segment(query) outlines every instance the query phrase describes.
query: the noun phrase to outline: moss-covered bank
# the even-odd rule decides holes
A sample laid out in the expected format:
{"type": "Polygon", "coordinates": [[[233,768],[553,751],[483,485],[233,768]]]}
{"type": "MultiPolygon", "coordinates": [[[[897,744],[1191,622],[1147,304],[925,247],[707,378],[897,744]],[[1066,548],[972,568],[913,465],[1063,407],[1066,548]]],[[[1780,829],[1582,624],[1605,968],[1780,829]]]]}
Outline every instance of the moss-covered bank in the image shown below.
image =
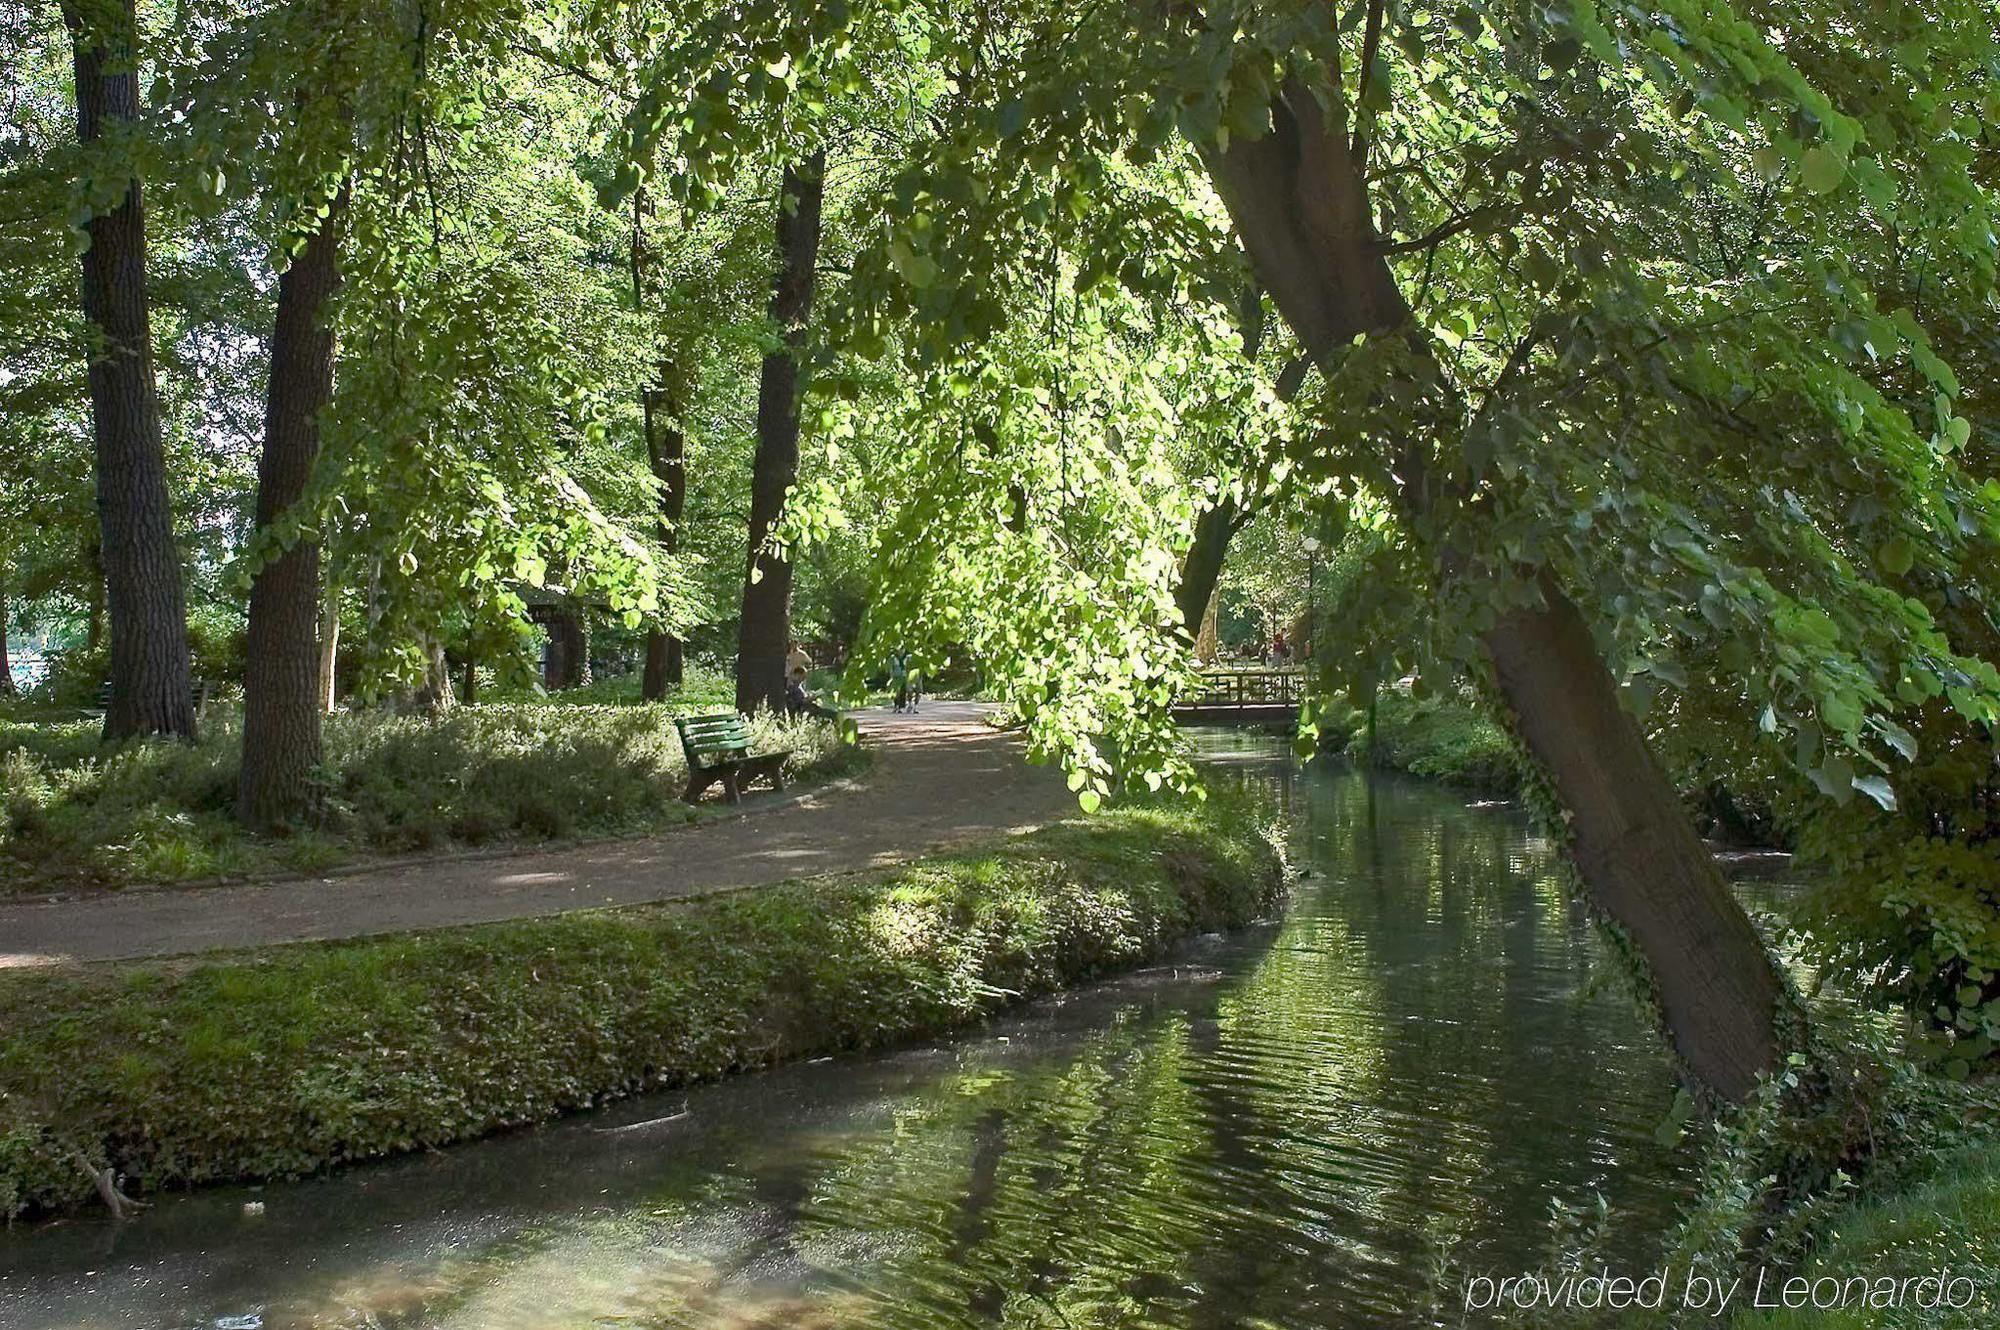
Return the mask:
{"type": "Polygon", "coordinates": [[[985,853],[935,858],[878,877],[805,881],[702,900],[337,943],[295,945],[204,959],[0,974],[0,1213],[33,1214],[90,1202],[94,1192],[75,1156],[117,1167],[135,1194],[217,1180],[277,1177],[471,1138],[663,1085],[702,1080],[791,1058],[870,1047],[973,1022],[1006,1004],[1146,960],[1189,934],[1241,925],[1267,911],[1281,889],[1281,866],[1258,809],[1221,801],[1132,807],[1049,828],[985,853]]]}

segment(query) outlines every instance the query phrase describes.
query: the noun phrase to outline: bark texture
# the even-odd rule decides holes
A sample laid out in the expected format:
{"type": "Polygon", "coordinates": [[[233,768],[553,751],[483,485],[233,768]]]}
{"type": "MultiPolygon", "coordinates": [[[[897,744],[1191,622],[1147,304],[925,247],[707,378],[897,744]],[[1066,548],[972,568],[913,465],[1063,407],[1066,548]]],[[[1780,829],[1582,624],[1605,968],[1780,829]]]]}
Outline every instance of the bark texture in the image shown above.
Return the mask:
{"type": "Polygon", "coordinates": [[[588,636],[580,615],[568,606],[550,606],[539,618],[547,628],[548,638],[544,659],[544,688],[548,691],[562,691],[589,683],[591,678],[588,655],[588,636]]]}
{"type": "Polygon", "coordinates": [[[318,682],[320,708],[325,714],[336,710],[339,698],[337,674],[340,625],[341,594],[338,585],[329,585],[325,590],[317,642],[319,675],[318,682]]]}
{"type": "Polygon", "coordinates": [[[17,696],[17,690],[13,677],[7,642],[9,608],[4,584],[0,584],[0,697],[11,698],[17,696]]]}
{"type": "MultiPolygon", "coordinates": [[[[321,604],[318,543],[301,539],[260,568],[253,583],[248,612],[243,755],[237,802],[238,818],[253,829],[267,829],[298,819],[309,811],[313,773],[322,757],[321,720],[325,696],[319,635],[321,604]]],[[[282,518],[303,496],[319,451],[318,417],[331,394],[335,341],[324,316],[339,279],[339,243],[347,191],[341,190],[321,224],[279,278],[256,512],[260,532],[282,518]]]]}
{"type": "Polygon", "coordinates": [[[782,331],[784,345],[764,358],[760,383],[757,448],[753,464],[748,568],[742,596],[736,681],[736,707],[746,714],[761,707],[780,712],[784,707],[785,661],[790,639],[791,564],[768,547],[799,468],[799,351],[803,345],[812,304],[821,231],[822,180],[825,162],[823,151],[785,170],[776,227],[777,270],[770,310],[771,319],[782,331]]]}
{"type": "Polygon", "coordinates": [[[409,706],[413,710],[432,717],[440,716],[455,705],[448,658],[442,638],[427,635],[420,644],[426,660],[425,682],[409,696],[409,706]]]}
{"type": "MultiPolygon", "coordinates": [[[[1634,723],[1618,704],[1617,688],[1582,618],[1552,577],[1539,574],[1542,605],[1507,612],[1484,638],[1500,694],[1522,742],[1547,773],[1568,814],[1573,862],[1595,905],[1628,936],[1650,970],[1665,1027],[1688,1074],[1712,1091],[1738,1100],[1778,1061],[1785,1045],[1778,1031],[1789,1001],[1772,960],[1727,886],[1634,723]]],[[[1374,230],[1356,142],[1330,123],[1309,90],[1293,79],[1273,102],[1273,133],[1208,154],[1207,162],[1260,281],[1311,355],[1322,363],[1358,333],[1407,338],[1411,367],[1382,411],[1404,516],[1421,525],[1458,499],[1435,490],[1427,473],[1424,440],[1463,416],[1414,321],[1374,230]]],[[[1448,548],[1438,551],[1439,575],[1446,579],[1468,575],[1448,548]]]]}
{"type": "Polygon", "coordinates": [[[1232,500],[1225,498],[1215,506],[1204,511],[1197,520],[1192,541],[1184,557],[1175,596],[1185,630],[1191,637],[1199,638],[1210,611],[1229,545],[1239,524],[1240,511],[1232,500]]]}
{"type": "MultiPolygon", "coordinates": [[[[96,488],[110,638],[110,696],[105,721],[106,739],[153,733],[193,738],[195,725],[180,557],[174,538],[150,335],[143,198],[140,182],[134,177],[116,207],[93,215],[86,226],[90,244],[82,259],[82,309],[96,339],[88,372],[96,455],[96,488]]],[[[136,20],[133,0],[114,0],[83,12],[72,2],[62,7],[73,41],[79,139],[86,144],[101,141],[113,122],[136,122],[139,114],[138,83],[132,65],[136,20]]]]}
{"type": "MultiPolygon", "coordinates": [[[[678,422],[681,403],[671,389],[648,390],[644,402],[644,419],[651,469],[659,484],[658,540],[669,557],[678,552],[678,538],[685,512],[686,493],[685,436],[678,422]]],[[[684,644],[679,637],[656,629],[648,633],[642,689],[644,699],[658,701],[684,682],[684,644]]]]}
{"type": "Polygon", "coordinates": [[[1616,687],[1576,606],[1545,577],[1542,606],[1510,610],[1484,637],[1498,685],[1512,712],[1517,734],[1549,774],[1562,805],[1570,812],[1570,853],[1596,905],[1629,934],[1648,962],[1662,1015],[1685,1062],[1705,1085],[1736,1100],[1753,1088],[1757,1073],[1774,1065],[1781,1050],[1773,1021],[1787,995],[1753,925],[1736,901],[1629,713],[1619,703],[1616,687]]]}

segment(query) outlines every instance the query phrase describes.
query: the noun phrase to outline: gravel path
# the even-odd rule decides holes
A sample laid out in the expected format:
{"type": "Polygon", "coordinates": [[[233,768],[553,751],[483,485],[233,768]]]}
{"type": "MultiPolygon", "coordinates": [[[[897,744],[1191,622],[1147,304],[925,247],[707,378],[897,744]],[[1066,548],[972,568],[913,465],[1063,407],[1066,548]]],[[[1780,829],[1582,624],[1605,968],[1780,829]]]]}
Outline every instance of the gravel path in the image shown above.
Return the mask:
{"type": "Polygon", "coordinates": [[[987,727],[980,704],[937,702],[913,717],[871,710],[855,714],[877,757],[865,777],[796,796],[745,794],[746,815],[651,837],[493,857],[434,860],[337,877],[190,888],[143,888],[88,898],[0,906],[0,968],[166,955],[297,941],[351,937],[554,914],[570,910],[662,900],[819,874],[886,866],[944,848],[1015,833],[1057,819],[1075,807],[1057,772],[1024,763],[1018,740],[987,727]]]}

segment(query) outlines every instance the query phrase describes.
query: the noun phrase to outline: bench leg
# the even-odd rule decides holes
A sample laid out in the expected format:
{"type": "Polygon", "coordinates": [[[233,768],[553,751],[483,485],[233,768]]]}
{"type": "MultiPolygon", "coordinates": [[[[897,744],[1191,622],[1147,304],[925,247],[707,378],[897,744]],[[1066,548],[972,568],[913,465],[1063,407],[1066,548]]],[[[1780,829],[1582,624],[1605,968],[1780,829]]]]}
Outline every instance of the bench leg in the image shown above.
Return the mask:
{"type": "Polygon", "coordinates": [[[722,778],[727,799],[730,804],[738,804],[741,800],[741,775],[740,770],[733,768],[723,773],[722,778]]]}

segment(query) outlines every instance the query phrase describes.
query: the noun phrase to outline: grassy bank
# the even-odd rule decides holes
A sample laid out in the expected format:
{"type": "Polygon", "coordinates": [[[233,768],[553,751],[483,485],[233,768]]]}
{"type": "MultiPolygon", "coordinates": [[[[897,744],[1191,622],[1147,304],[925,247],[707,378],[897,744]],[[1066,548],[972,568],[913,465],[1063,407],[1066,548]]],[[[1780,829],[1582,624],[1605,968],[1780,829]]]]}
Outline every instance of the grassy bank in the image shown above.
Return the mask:
{"type": "Polygon", "coordinates": [[[703,901],[612,910],[371,940],[274,948],[206,960],[0,973],[0,1213],[35,1213],[89,1202],[93,1193],[74,1156],[113,1163],[141,1192],[210,1181],[294,1175],[348,1162],[454,1142],[638,1092],[810,1055],[860,1049],[969,1023],[1006,1004],[1151,958],[1185,935],[1243,924],[1267,910],[1280,888],[1279,864],[1258,810],[1231,802],[1126,808],[1039,832],[986,853],[939,858],[873,878],[806,881],[703,901]]]}
{"type": "MultiPolygon", "coordinates": [[[[105,746],[96,720],[0,720],[0,891],[183,881],[268,871],[312,872],[359,858],[501,843],[609,836],[680,825],[692,815],[678,800],[687,769],[671,719],[677,710],[714,709],[691,701],[656,705],[596,706],[540,702],[462,707],[437,720],[375,712],[336,713],[326,720],[323,815],[313,828],[283,839],[248,837],[232,816],[241,742],[240,712],[211,707],[196,745],[144,740],[105,746]]],[[[786,724],[763,718],[754,725],[760,744],[791,749],[790,778],[811,781],[844,770],[857,760],[828,723],[786,724]]]]}
{"type": "Polygon", "coordinates": [[[1417,698],[1398,688],[1385,688],[1378,694],[1372,731],[1365,711],[1349,709],[1324,729],[1322,747],[1363,766],[1400,772],[1484,792],[1509,795],[1520,787],[1519,764],[1506,733],[1477,705],[1456,696],[1417,698]]]}
{"type": "MultiPolygon", "coordinates": [[[[1893,1187],[1880,1187],[1831,1220],[1799,1277],[1833,1303],[1837,1286],[1858,1278],[1870,1281],[1869,1293],[1880,1293],[1882,1279],[1894,1281],[1899,1295],[1870,1300],[1857,1285],[1839,1293],[1841,1305],[1748,1311],[1733,1318],[1734,1330],[1982,1330],[2000,1323],[2000,1143],[1988,1138],[1907,1166],[1893,1187]],[[1944,1299],[1903,1279],[1919,1280],[1944,1272],[1964,1282],[1952,1285],[1948,1299],[1964,1306],[1920,1305],[1927,1295],[1935,1303],[1944,1299]]],[[[1783,1284],[1774,1278],[1765,1299],[1779,1302],[1783,1284]]]]}

